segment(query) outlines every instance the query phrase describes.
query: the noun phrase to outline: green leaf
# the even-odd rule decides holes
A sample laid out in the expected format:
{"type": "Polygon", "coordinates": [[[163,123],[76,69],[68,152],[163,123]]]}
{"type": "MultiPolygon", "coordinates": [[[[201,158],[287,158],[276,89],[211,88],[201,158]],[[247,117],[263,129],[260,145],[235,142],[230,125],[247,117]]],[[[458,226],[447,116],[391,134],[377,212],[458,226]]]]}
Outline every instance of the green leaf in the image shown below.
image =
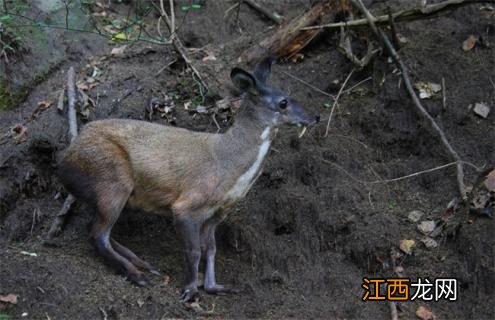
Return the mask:
{"type": "Polygon", "coordinates": [[[8,15],[4,15],[0,16],[0,21],[4,21],[11,20],[12,18],[12,16],[7,14],[8,15]]]}
{"type": "Polygon", "coordinates": [[[181,9],[183,11],[188,11],[190,8],[190,6],[182,6],[181,9]]]}
{"type": "Polygon", "coordinates": [[[120,40],[127,40],[128,38],[126,34],[124,33],[118,33],[113,36],[111,40],[113,41],[120,40]]]}
{"type": "Polygon", "coordinates": [[[329,108],[332,106],[328,103],[325,103],[324,106],[325,108],[329,108]]]}
{"type": "Polygon", "coordinates": [[[200,4],[193,4],[192,3],[191,8],[196,9],[201,9],[202,7],[202,5],[200,4]]]}

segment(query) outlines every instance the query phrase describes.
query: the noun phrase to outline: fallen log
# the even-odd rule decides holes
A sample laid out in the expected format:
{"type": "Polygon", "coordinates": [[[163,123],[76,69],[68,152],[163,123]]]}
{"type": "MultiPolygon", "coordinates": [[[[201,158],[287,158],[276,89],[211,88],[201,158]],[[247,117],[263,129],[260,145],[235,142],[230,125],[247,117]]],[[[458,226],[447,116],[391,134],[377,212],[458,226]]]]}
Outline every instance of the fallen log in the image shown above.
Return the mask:
{"type": "Polygon", "coordinates": [[[295,18],[286,25],[258,44],[246,50],[240,57],[239,61],[248,64],[257,61],[266,56],[273,56],[278,58],[287,57],[289,58],[298,52],[320,33],[321,29],[304,30],[304,28],[326,21],[330,21],[330,13],[340,11],[345,11],[349,8],[348,0],[330,0],[317,5],[300,17],[295,18]]]}

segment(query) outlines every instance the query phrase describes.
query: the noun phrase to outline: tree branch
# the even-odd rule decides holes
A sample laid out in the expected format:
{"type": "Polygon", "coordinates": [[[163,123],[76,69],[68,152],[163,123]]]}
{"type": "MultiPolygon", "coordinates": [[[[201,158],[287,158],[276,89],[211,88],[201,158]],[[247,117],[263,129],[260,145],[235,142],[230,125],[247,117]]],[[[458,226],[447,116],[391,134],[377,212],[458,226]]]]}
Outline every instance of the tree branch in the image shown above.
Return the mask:
{"type": "Polygon", "coordinates": [[[459,191],[462,199],[466,200],[466,188],[464,184],[464,177],[463,162],[450,143],[442,129],[438,125],[433,118],[427,111],[421,103],[415,92],[409,76],[408,68],[403,62],[388,38],[374,23],[375,19],[364,5],[361,0],[351,0],[352,3],[363,12],[367,19],[371,28],[377,37],[381,42],[401,71],[401,74],[406,86],[407,91],[411,97],[416,108],[419,114],[423,116],[440,138],[441,142],[456,162],[457,168],[457,179],[459,191]]]}
{"type": "MultiPolygon", "coordinates": [[[[495,3],[495,0],[449,0],[440,3],[427,5],[423,7],[419,7],[411,9],[401,10],[392,14],[391,17],[396,22],[417,20],[430,18],[442,12],[456,9],[460,7],[477,3],[495,3]]],[[[310,26],[302,28],[301,30],[330,29],[333,29],[343,27],[355,27],[369,25],[369,21],[366,17],[365,19],[359,19],[342,22],[332,23],[315,26],[310,26]]],[[[376,24],[385,24],[389,22],[389,14],[376,17],[372,17],[372,22],[376,24]]]]}

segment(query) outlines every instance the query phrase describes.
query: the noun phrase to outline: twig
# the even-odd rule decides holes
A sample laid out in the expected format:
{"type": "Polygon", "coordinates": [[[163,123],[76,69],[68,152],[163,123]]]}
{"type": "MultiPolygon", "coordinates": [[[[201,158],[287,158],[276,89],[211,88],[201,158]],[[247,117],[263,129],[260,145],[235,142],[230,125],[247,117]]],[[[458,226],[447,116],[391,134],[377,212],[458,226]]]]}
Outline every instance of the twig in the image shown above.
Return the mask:
{"type": "Polygon", "coordinates": [[[108,320],[108,315],[106,311],[101,307],[99,307],[100,312],[101,311],[103,318],[103,320],[108,320]]]}
{"type": "Polygon", "coordinates": [[[225,9],[224,15],[224,19],[226,19],[228,15],[228,13],[237,7],[241,5],[242,0],[241,0],[237,2],[226,10],[225,9]]]}
{"type": "Polygon", "coordinates": [[[446,109],[446,94],[445,79],[446,78],[442,77],[442,83],[441,81],[442,89],[442,105],[444,112],[446,109]]]}
{"type": "Polygon", "coordinates": [[[208,88],[201,76],[199,72],[194,66],[192,62],[188,56],[186,52],[187,50],[182,43],[177,34],[175,34],[175,17],[173,0],[169,0],[170,9],[171,13],[169,18],[164,8],[163,0],[160,0],[160,6],[158,7],[152,1],[152,3],[166,22],[170,32],[172,42],[177,52],[179,53],[186,64],[191,70],[203,87],[206,89],[208,88]]]}
{"type": "Polygon", "coordinates": [[[386,183],[399,181],[407,179],[418,176],[423,174],[432,172],[446,168],[457,164],[457,162],[452,162],[447,164],[433,168],[417,172],[407,175],[396,178],[383,180],[379,180],[370,182],[368,183],[373,184],[386,183]]]}
{"type": "Polygon", "coordinates": [[[271,12],[267,9],[263,7],[259,4],[253,0],[243,0],[243,2],[247,3],[249,6],[261,13],[271,20],[277,24],[281,24],[282,23],[284,19],[282,16],[275,12],[271,12]]]}
{"type": "MultiPolygon", "coordinates": [[[[68,72],[67,83],[68,107],[68,112],[69,132],[70,138],[71,144],[77,136],[78,132],[77,125],[77,116],[75,108],[76,100],[76,78],[74,68],[70,67],[68,72]]],[[[68,215],[67,215],[76,199],[72,194],[68,194],[66,198],[62,207],[56,216],[48,232],[48,238],[52,239],[58,235],[62,230],[68,215]]]]}
{"type": "MultiPolygon", "coordinates": [[[[72,27],[68,28],[64,25],[55,25],[42,23],[34,19],[24,15],[10,12],[9,15],[21,18],[32,23],[29,24],[10,24],[14,28],[30,28],[35,27],[37,28],[60,29],[69,31],[85,33],[98,35],[107,38],[112,38],[115,34],[105,33],[100,30],[94,25],[93,26],[97,31],[92,30],[72,27]]],[[[136,39],[128,40],[134,43],[140,41],[156,44],[162,45],[171,44],[171,41],[162,41],[152,38],[145,38],[140,35],[136,39]]]]}
{"type": "Polygon", "coordinates": [[[67,218],[67,215],[76,199],[75,198],[72,194],[68,194],[67,198],[66,198],[62,207],[56,216],[50,227],[48,234],[48,239],[52,239],[60,234],[67,218]]]}
{"type": "MultiPolygon", "coordinates": [[[[62,0],[63,4],[64,2],[65,10],[65,25],[68,30],[69,28],[69,7],[71,0],[62,0]]],[[[5,1],[7,0],[3,0],[5,1]]]]}
{"type": "Polygon", "coordinates": [[[57,110],[60,112],[65,112],[64,107],[65,89],[63,88],[60,93],[59,96],[57,106],[57,110]]]}
{"type": "Polygon", "coordinates": [[[40,209],[36,208],[33,210],[33,214],[32,225],[30,230],[30,234],[32,237],[34,229],[36,222],[39,218],[39,210],[40,209]]]}
{"type": "Polygon", "coordinates": [[[367,47],[367,51],[364,57],[360,59],[353,53],[350,37],[344,30],[344,27],[341,27],[341,34],[338,48],[340,52],[344,54],[344,56],[348,58],[355,66],[361,69],[368,65],[371,60],[379,51],[374,49],[372,43],[368,40],[367,47]]]}
{"type": "Polygon", "coordinates": [[[340,89],[333,103],[330,114],[327,124],[325,134],[325,138],[328,134],[329,129],[333,113],[336,106],[338,102],[338,100],[344,89],[348,81],[352,75],[354,71],[354,69],[352,69],[345,80],[340,89]]]}
{"type": "MultiPolygon", "coordinates": [[[[443,11],[455,9],[464,6],[476,3],[495,3],[495,0],[449,0],[440,3],[432,4],[411,9],[401,10],[392,14],[393,19],[397,22],[402,21],[407,21],[423,19],[427,19],[443,11]]],[[[354,20],[335,23],[331,23],[315,26],[310,26],[300,29],[303,30],[326,29],[333,29],[343,27],[353,27],[364,26],[368,24],[368,19],[358,19],[354,20]]],[[[389,14],[376,17],[373,17],[373,22],[377,24],[386,24],[389,20],[389,14]]]]}
{"type": "Polygon", "coordinates": [[[466,200],[466,189],[464,183],[464,177],[463,162],[446,137],[443,131],[423,106],[415,92],[410,80],[408,69],[401,59],[388,38],[382,31],[378,29],[374,22],[374,18],[364,5],[361,0],[351,0],[351,2],[363,12],[368,20],[371,28],[377,37],[382,41],[384,46],[387,50],[401,71],[401,74],[409,94],[413,101],[416,108],[422,116],[426,118],[427,121],[438,135],[440,138],[443,144],[452,157],[456,161],[457,169],[457,178],[458,186],[462,199],[466,200]]]}
{"type": "Polygon", "coordinates": [[[366,78],[365,79],[360,81],[354,85],[350,88],[345,90],[344,93],[349,93],[357,87],[365,82],[370,81],[368,80],[372,80],[372,79],[371,75],[370,77],[366,78]]]}
{"type": "Polygon", "coordinates": [[[398,37],[397,29],[393,15],[392,10],[390,6],[387,7],[387,12],[389,20],[388,20],[391,31],[393,42],[394,46],[398,49],[400,49],[400,41],[398,37]]]}
{"type": "Polygon", "coordinates": [[[303,80],[302,79],[291,74],[282,70],[280,72],[288,76],[306,86],[318,92],[335,100],[335,96],[318,88],[311,84],[303,80]]]}
{"type": "Polygon", "coordinates": [[[74,68],[70,67],[68,74],[67,84],[68,106],[68,117],[69,125],[70,141],[73,142],[77,135],[78,130],[77,127],[77,119],[75,107],[76,100],[75,97],[76,93],[75,74],[74,68]]]}
{"type": "Polygon", "coordinates": [[[333,162],[323,158],[321,158],[321,162],[322,161],[335,167],[343,172],[353,180],[361,184],[365,185],[369,185],[386,183],[395,182],[415,177],[424,174],[432,172],[446,168],[457,164],[457,162],[453,162],[440,166],[413,173],[408,175],[403,176],[391,179],[382,180],[368,181],[361,180],[350,173],[341,166],[333,162]]]}
{"type": "Polygon", "coordinates": [[[219,133],[221,129],[221,128],[217,120],[216,119],[215,113],[212,114],[212,119],[215,124],[217,128],[217,132],[215,133],[219,133]]]}
{"type": "Polygon", "coordinates": [[[339,137],[353,141],[361,145],[366,149],[370,148],[364,143],[354,138],[352,138],[348,136],[342,135],[343,134],[330,133],[331,136],[334,136],[339,137]]]}
{"type": "Polygon", "coordinates": [[[394,301],[388,301],[389,309],[390,307],[391,316],[391,320],[398,320],[398,314],[396,305],[394,301]]]}

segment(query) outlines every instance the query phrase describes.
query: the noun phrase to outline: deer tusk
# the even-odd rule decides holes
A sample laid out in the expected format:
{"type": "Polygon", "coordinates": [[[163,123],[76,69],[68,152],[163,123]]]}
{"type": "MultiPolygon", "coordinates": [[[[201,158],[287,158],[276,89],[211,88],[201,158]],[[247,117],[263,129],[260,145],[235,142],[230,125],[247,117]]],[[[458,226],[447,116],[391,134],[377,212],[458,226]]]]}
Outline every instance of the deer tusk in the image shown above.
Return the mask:
{"type": "Polygon", "coordinates": [[[299,133],[298,138],[302,138],[305,133],[307,129],[307,128],[306,126],[302,126],[302,127],[299,133]]]}

